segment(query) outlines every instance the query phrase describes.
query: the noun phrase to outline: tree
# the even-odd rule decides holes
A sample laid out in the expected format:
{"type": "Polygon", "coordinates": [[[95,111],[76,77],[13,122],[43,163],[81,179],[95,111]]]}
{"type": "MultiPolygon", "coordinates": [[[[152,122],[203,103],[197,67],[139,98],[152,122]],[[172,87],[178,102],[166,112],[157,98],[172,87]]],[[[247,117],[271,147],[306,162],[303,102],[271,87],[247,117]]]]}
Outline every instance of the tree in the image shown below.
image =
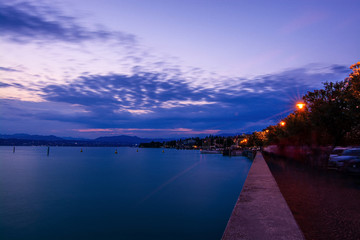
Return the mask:
{"type": "Polygon", "coordinates": [[[316,132],[328,134],[331,139],[330,140],[336,145],[340,143],[347,132],[351,130],[352,121],[351,116],[348,98],[348,87],[344,81],[334,83],[324,83],[325,88],[320,90],[315,90],[312,92],[308,92],[303,98],[306,103],[309,110],[309,119],[312,127],[316,132]]]}
{"type": "Polygon", "coordinates": [[[351,117],[352,125],[350,132],[348,132],[346,137],[349,144],[360,144],[360,62],[358,62],[349,67],[352,69],[352,73],[350,74],[348,78],[345,79],[345,83],[347,84],[349,91],[349,95],[348,97],[350,113],[349,119],[351,117]]]}
{"type": "Polygon", "coordinates": [[[307,105],[309,112],[309,119],[313,128],[319,133],[327,134],[331,139],[332,143],[336,145],[340,144],[344,141],[344,137],[353,131],[359,130],[360,124],[360,111],[359,107],[360,103],[360,62],[349,67],[354,71],[344,81],[336,82],[326,82],[324,85],[324,89],[308,92],[303,98],[307,105]]]}
{"type": "Polygon", "coordinates": [[[353,71],[344,81],[336,82],[328,82],[324,83],[324,89],[316,90],[307,93],[303,98],[306,105],[305,109],[296,111],[282,120],[285,122],[284,126],[277,125],[268,127],[267,140],[271,143],[282,143],[286,144],[290,142],[299,145],[325,145],[353,144],[360,143],[360,61],[349,68],[353,71]]]}

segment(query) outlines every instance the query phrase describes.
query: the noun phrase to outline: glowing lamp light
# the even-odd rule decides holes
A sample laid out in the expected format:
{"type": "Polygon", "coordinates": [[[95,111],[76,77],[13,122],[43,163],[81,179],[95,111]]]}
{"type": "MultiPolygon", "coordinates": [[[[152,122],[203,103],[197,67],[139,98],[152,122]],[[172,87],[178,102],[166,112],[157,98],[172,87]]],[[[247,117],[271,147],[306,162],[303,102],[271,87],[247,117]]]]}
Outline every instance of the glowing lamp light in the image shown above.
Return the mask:
{"type": "Polygon", "coordinates": [[[304,103],[298,103],[297,102],[296,107],[301,110],[302,109],[306,106],[305,105],[304,103]]]}
{"type": "Polygon", "coordinates": [[[281,126],[285,126],[285,122],[283,121],[281,121],[280,124],[281,126]]]}
{"type": "Polygon", "coordinates": [[[248,140],[246,138],[242,140],[239,142],[242,144],[247,142],[248,140]]]}

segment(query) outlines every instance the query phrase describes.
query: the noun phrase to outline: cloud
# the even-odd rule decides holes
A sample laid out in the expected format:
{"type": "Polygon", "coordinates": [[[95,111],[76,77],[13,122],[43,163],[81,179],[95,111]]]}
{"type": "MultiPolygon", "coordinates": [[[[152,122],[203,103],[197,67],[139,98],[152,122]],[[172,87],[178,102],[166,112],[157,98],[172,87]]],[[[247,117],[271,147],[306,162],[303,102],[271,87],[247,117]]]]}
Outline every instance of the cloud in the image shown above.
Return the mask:
{"type": "Polygon", "coordinates": [[[113,132],[113,130],[111,129],[74,129],[75,131],[82,132],[113,132]]]}
{"type": "Polygon", "coordinates": [[[148,114],[154,112],[150,110],[138,109],[128,109],[125,111],[127,111],[133,114],[148,114]]]}
{"type": "Polygon", "coordinates": [[[323,83],[327,81],[340,81],[344,79],[350,71],[347,67],[339,65],[332,65],[326,66],[318,64],[309,64],[309,65],[299,68],[285,70],[281,72],[262,75],[249,79],[233,79],[234,83],[229,83],[231,84],[228,88],[228,94],[234,95],[251,93],[256,94],[262,94],[279,95],[279,93],[292,93],[294,90],[298,92],[302,95],[308,91],[317,88],[321,88],[323,83]]]}
{"type": "Polygon", "coordinates": [[[104,30],[104,28],[92,30],[80,25],[76,23],[76,18],[64,16],[59,12],[43,6],[37,6],[27,3],[5,4],[0,2],[0,31],[2,37],[12,41],[21,43],[35,41],[61,41],[75,43],[91,40],[106,40],[113,39],[124,44],[136,44],[136,36],[127,33],[104,30]]]}
{"type": "Polygon", "coordinates": [[[64,84],[49,84],[37,90],[44,102],[30,102],[15,100],[4,100],[2,106],[3,115],[2,120],[2,129],[18,119],[28,119],[27,122],[60,122],[58,131],[73,131],[79,129],[78,133],[87,134],[124,134],[144,136],[180,136],[200,135],[208,133],[235,132],[246,132],[256,130],[260,130],[268,125],[281,119],[293,110],[294,103],[306,92],[321,87],[321,82],[342,80],[347,76],[345,67],[334,65],[323,67],[316,65],[310,65],[302,68],[292,69],[277,73],[258,76],[250,79],[242,78],[229,79],[218,87],[193,86],[189,81],[184,81],[181,74],[169,76],[166,72],[158,73],[143,72],[139,70],[132,74],[85,75],[64,84]]]}
{"type": "MultiPolygon", "coordinates": [[[[292,102],[310,90],[322,87],[322,82],[343,80],[347,75],[349,68],[339,65],[324,66],[316,64],[248,78],[220,76],[215,73],[198,68],[184,66],[179,59],[172,60],[170,56],[161,56],[137,42],[137,37],[131,34],[87,25],[79,18],[70,17],[52,7],[31,0],[27,3],[15,1],[1,1],[0,6],[0,37],[5,49],[11,49],[11,55],[7,56],[0,70],[1,77],[0,90],[1,106],[0,129],[17,132],[15,123],[33,131],[44,131],[48,129],[71,132],[75,129],[86,129],[80,133],[118,133],[122,131],[129,134],[157,132],[159,134],[204,134],[213,131],[249,131],[258,129],[280,117],[292,108],[292,102]],[[39,44],[24,44],[20,46],[18,43],[41,43],[39,44]]],[[[282,29],[282,33],[291,33],[321,21],[325,16],[309,12],[302,16],[297,16],[282,29]]],[[[279,54],[276,49],[247,61],[251,64],[279,54]]]]}
{"type": "Polygon", "coordinates": [[[121,75],[117,74],[82,76],[71,84],[55,85],[49,85],[42,89],[44,99],[51,101],[55,101],[80,104],[88,107],[95,106],[99,107],[104,106],[108,109],[119,112],[120,110],[128,111],[132,109],[135,113],[140,113],[140,110],[149,110],[157,108],[168,108],[194,105],[198,106],[211,103],[208,90],[198,90],[180,79],[174,79],[168,80],[166,74],[144,73],[141,72],[133,75],[121,75]]]}
{"type": "Polygon", "coordinates": [[[179,100],[173,100],[162,102],[161,107],[162,108],[172,108],[176,107],[191,106],[191,105],[198,106],[213,104],[215,104],[218,102],[211,102],[204,100],[205,99],[198,101],[194,101],[189,99],[187,100],[183,100],[177,101],[179,100]]]}
{"type": "Polygon", "coordinates": [[[13,72],[18,72],[20,71],[13,68],[4,67],[0,67],[0,71],[13,72]]]}
{"type": "Polygon", "coordinates": [[[0,82],[0,88],[8,87],[12,86],[9,84],[0,82]]]}

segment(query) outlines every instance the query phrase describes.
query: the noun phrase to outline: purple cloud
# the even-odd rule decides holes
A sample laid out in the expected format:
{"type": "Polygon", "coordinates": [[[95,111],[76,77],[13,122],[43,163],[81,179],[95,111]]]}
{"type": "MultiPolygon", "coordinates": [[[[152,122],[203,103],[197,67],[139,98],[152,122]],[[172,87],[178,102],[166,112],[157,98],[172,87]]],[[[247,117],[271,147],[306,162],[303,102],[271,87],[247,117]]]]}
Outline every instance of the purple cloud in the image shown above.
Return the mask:
{"type": "MultiPolygon", "coordinates": [[[[1,119],[3,130],[7,125],[12,124],[20,119],[27,119],[25,124],[31,124],[31,122],[58,123],[62,130],[67,127],[69,133],[75,129],[82,129],[81,133],[89,133],[85,129],[107,129],[104,133],[138,133],[149,136],[149,132],[140,129],[159,129],[153,134],[166,134],[160,129],[191,129],[183,134],[198,133],[213,130],[219,132],[239,132],[259,130],[279,120],[293,110],[293,103],[307,91],[321,87],[321,82],[341,80],[347,76],[348,68],[336,65],[326,67],[313,66],[289,70],[275,74],[264,75],[249,79],[240,78],[231,80],[228,84],[224,83],[222,88],[205,88],[201,86],[194,86],[182,79],[181,74],[169,79],[166,73],[150,73],[138,71],[131,75],[110,74],[106,75],[85,75],[67,84],[53,84],[42,87],[38,93],[46,102],[23,102],[16,100],[4,100],[2,106],[3,115],[1,119]]],[[[169,135],[181,134],[181,131],[176,132],[168,131],[169,135]]]]}
{"type": "Polygon", "coordinates": [[[91,30],[76,23],[76,19],[71,17],[67,17],[54,10],[46,8],[46,11],[45,11],[36,6],[26,3],[8,4],[0,3],[0,29],[2,37],[15,42],[48,41],[62,41],[75,43],[90,40],[103,40],[114,39],[123,44],[131,45],[136,43],[136,37],[131,34],[120,32],[109,31],[102,29],[91,30]]]}

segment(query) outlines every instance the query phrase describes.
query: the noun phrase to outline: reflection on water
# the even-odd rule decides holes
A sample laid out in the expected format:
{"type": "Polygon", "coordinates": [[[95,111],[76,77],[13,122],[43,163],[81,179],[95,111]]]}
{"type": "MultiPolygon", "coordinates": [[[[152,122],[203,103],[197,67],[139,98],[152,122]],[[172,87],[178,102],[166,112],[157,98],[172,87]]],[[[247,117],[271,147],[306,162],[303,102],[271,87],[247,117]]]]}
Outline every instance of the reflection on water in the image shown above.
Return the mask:
{"type": "Polygon", "coordinates": [[[220,155],[202,155],[197,151],[182,151],[169,149],[162,153],[161,149],[141,149],[137,153],[135,148],[119,148],[116,155],[113,148],[83,148],[83,153],[77,147],[51,147],[49,156],[47,156],[47,147],[16,147],[15,154],[12,147],[0,147],[0,239],[220,239],[249,170],[252,161],[242,157],[224,157],[220,155]]]}

